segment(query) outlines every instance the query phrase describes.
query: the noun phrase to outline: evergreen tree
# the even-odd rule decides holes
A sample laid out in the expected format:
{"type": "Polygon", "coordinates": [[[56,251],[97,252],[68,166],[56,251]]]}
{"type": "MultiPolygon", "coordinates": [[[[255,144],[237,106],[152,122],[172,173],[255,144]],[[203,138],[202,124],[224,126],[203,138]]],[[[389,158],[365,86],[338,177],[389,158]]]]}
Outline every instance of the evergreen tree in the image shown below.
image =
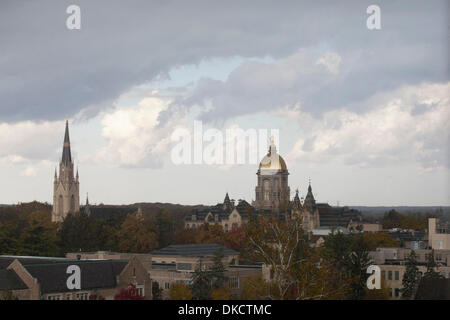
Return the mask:
{"type": "Polygon", "coordinates": [[[159,287],[159,283],[155,281],[153,282],[152,283],[152,300],[162,300],[162,292],[163,290],[159,287]]]}
{"type": "Polygon", "coordinates": [[[403,298],[408,298],[412,297],[415,288],[418,284],[420,280],[420,274],[417,265],[417,258],[416,254],[413,249],[410,254],[406,260],[406,269],[405,273],[403,277],[402,284],[403,288],[401,290],[403,298]]]}
{"type": "Polygon", "coordinates": [[[193,300],[209,300],[211,297],[211,274],[208,270],[203,270],[203,265],[201,259],[200,261],[199,268],[193,273],[192,278],[192,283],[190,287],[193,295],[193,300]]]}
{"type": "Polygon", "coordinates": [[[225,272],[225,268],[222,262],[223,256],[224,258],[223,250],[221,247],[215,254],[213,260],[213,265],[210,271],[210,276],[212,280],[212,287],[216,289],[225,287],[225,283],[228,281],[228,277],[226,277],[225,272]]]}
{"type": "Polygon", "coordinates": [[[347,267],[353,279],[351,286],[352,290],[350,294],[350,299],[357,300],[364,299],[366,292],[366,282],[369,275],[367,273],[367,269],[371,263],[371,260],[369,256],[369,248],[362,234],[358,234],[353,240],[350,256],[349,263],[347,267]]]}
{"type": "Polygon", "coordinates": [[[434,251],[433,249],[429,255],[428,253],[427,266],[427,270],[424,275],[423,277],[427,279],[439,279],[444,278],[440,273],[435,271],[435,269],[437,266],[437,265],[434,258],[434,251]]]}

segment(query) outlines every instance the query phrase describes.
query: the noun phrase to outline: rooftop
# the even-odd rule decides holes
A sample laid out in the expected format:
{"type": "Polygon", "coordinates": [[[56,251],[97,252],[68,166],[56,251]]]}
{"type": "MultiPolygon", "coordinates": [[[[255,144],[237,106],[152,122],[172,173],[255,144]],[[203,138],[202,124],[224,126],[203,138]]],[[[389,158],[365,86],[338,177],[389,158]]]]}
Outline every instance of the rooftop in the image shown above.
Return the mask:
{"type": "Polygon", "coordinates": [[[152,253],[153,256],[191,256],[195,257],[212,256],[220,249],[223,249],[223,253],[225,256],[230,255],[235,255],[240,254],[236,251],[217,244],[213,243],[214,244],[200,244],[178,245],[172,245],[153,252],[152,253]]]}

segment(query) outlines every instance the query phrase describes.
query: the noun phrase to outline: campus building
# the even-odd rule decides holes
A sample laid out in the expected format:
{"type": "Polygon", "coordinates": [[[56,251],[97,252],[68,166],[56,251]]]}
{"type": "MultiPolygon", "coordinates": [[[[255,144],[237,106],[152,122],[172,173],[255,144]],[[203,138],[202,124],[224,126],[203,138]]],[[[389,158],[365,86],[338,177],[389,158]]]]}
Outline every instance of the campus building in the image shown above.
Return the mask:
{"type": "Polygon", "coordinates": [[[82,300],[99,299],[112,300],[122,289],[127,288],[132,284],[136,286],[139,295],[148,300],[152,298],[151,280],[148,272],[137,257],[126,260],[83,260],[62,258],[29,257],[7,256],[0,256],[0,290],[10,291],[12,295],[20,300],[82,300]],[[70,266],[77,266],[80,270],[80,289],[69,289],[67,283],[68,278],[71,274],[67,272],[70,266]]]}

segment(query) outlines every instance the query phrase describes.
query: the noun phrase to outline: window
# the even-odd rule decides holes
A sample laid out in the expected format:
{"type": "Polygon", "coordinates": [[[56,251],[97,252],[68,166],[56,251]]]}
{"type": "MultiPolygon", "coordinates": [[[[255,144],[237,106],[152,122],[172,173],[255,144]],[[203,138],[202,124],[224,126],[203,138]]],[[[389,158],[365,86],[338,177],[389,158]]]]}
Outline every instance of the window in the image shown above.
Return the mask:
{"type": "Polygon", "coordinates": [[[85,293],[77,293],[76,296],[76,300],[88,300],[89,295],[86,291],[85,293]]]}
{"type": "Polygon", "coordinates": [[[61,295],[49,295],[47,298],[47,300],[61,300],[61,295]]]}
{"type": "Polygon", "coordinates": [[[388,280],[392,280],[392,271],[388,271],[388,280]]]}
{"type": "Polygon", "coordinates": [[[231,289],[238,289],[239,287],[239,277],[235,276],[233,276],[229,278],[229,284],[231,289]]]}
{"type": "Polygon", "coordinates": [[[392,288],[389,288],[389,296],[392,297],[392,288]]]}
{"type": "Polygon", "coordinates": [[[170,283],[169,282],[165,282],[164,287],[166,290],[170,288],[170,283]]]}
{"type": "Polygon", "coordinates": [[[395,297],[400,297],[400,289],[399,288],[395,288],[395,292],[394,290],[395,294],[395,297]]]}
{"type": "Polygon", "coordinates": [[[192,269],[192,264],[190,263],[178,263],[177,268],[178,270],[183,271],[191,271],[192,269]]]}
{"type": "Polygon", "coordinates": [[[138,295],[143,297],[145,296],[144,285],[136,285],[136,287],[138,295]]]}
{"type": "Polygon", "coordinates": [[[386,280],[386,273],[383,269],[381,272],[381,276],[383,280],[386,280]]]}
{"type": "Polygon", "coordinates": [[[399,271],[395,271],[395,280],[399,280],[399,271]]]}

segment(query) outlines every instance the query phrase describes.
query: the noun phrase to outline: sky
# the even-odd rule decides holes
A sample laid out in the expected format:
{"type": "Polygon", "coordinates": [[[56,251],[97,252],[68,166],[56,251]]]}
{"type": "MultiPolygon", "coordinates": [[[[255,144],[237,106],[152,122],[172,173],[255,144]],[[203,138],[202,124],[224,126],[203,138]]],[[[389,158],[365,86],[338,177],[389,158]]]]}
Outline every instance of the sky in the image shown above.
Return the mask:
{"type": "Polygon", "coordinates": [[[305,197],[309,179],[317,201],[338,205],[450,205],[450,146],[449,1],[377,1],[380,11],[380,29],[369,30],[367,9],[374,2],[360,0],[338,5],[333,1],[143,1],[87,0],[21,1],[5,0],[0,2],[0,204],[34,201],[52,201],[54,170],[61,158],[65,118],[69,118],[72,155],[80,175],[80,198],[83,203],[88,192],[90,203],[123,204],[142,202],[166,202],[186,204],[214,204],[223,200],[227,191],[233,199],[254,200],[258,163],[232,165],[176,164],[171,157],[175,143],[171,138],[175,130],[182,129],[192,133],[195,121],[201,121],[204,129],[213,129],[224,134],[230,128],[279,131],[277,149],[287,164],[292,197],[296,188],[305,197]],[[69,30],[66,25],[68,5],[78,4],[81,14],[81,29],[69,30]]]}

